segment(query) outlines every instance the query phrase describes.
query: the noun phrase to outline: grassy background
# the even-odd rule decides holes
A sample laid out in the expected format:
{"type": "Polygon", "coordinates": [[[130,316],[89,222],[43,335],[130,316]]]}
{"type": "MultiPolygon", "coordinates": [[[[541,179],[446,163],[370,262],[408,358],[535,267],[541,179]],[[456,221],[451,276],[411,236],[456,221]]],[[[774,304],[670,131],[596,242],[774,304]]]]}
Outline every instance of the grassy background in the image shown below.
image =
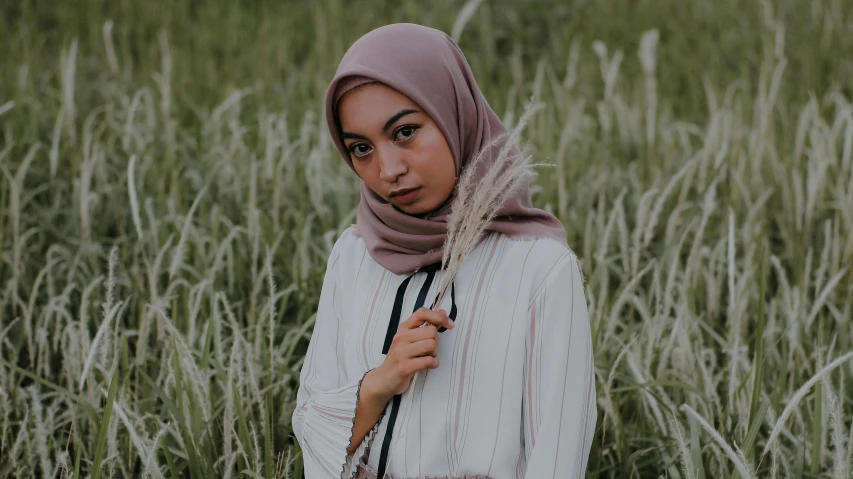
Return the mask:
{"type": "MultiPolygon", "coordinates": [[[[452,31],[465,3],[447,0],[273,2],[67,1],[6,2],[0,9],[0,429],[0,476],[88,476],[301,477],[301,458],[289,422],[328,253],[339,232],[354,221],[358,182],[329,142],[321,109],[326,86],[347,46],[370,28],[406,20],[452,31]]],[[[584,1],[483,0],[457,38],[493,108],[510,124],[533,94],[546,105],[525,130],[537,159],[555,165],[541,170],[533,188],[535,204],[559,215],[584,266],[594,341],[600,415],[589,466],[589,477],[849,477],[850,470],[853,330],[853,5],[842,0],[584,1]]]]}

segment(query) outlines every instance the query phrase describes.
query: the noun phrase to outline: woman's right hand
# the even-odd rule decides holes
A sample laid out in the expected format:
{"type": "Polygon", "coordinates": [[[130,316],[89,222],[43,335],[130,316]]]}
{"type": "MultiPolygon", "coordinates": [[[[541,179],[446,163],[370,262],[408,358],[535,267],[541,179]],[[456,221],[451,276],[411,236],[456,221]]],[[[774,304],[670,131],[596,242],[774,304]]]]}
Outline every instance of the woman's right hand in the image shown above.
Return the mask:
{"type": "Polygon", "coordinates": [[[408,389],[411,379],[417,371],[424,369],[434,369],[438,367],[439,363],[436,357],[439,336],[438,329],[443,326],[450,330],[455,326],[443,309],[435,311],[422,307],[416,311],[405,321],[400,324],[384,361],[375,371],[371,371],[371,375],[375,374],[374,381],[374,386],[379,394],[389,398],[403,393],[408,389]]]}

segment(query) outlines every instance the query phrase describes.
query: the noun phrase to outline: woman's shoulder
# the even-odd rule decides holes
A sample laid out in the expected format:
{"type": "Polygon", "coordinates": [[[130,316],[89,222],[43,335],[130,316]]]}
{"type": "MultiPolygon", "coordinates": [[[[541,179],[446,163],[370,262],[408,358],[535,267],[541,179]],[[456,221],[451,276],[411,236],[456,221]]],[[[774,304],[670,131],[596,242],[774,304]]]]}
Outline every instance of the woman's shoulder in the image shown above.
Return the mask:
{"type": "Polygon", "coordinates": [[[550,270],[552,266],[562,264],[568,261],[576,261],[577,257],[572,249],[566,244],[554,238],[545,236],[537,237],[513,237],[500,233],[504,238],[513,254],[524,252],[527,257],[527,262],[532,264],[538,268],[550,270]]]}
{"type": "Polygon", "coordinates": [[[556,239],[549,237],[527,238],[518,238],[506,237],[509,247],[515,250],[513,256],[524,254],[525,260],[523,275],[527,277],[527,281],[529,285],[531,299],[535,297],[548,280],[566,273],[572,274],[576,269],[583,279],[579,260],[574,251],[566,244],[556,239]]]}
{"type": "Polygon", "coordinates": [[[356,246],[358,242],[362,241],[360,237],[357,233],[357,229],[355,224],[353,224],[348,227],[342,231],[335,242],[334,248],[347,248],[356,246]]]}
{"type": "MultiPolygon", "coordinates": [[[[335,269],[342,258],[343,259],[350,258],[357,254],[360,246],[363,246],[363,240],[356,234],[355,225],[351,225],[341,232],[334,241],[330,248],[327,263],[327,271],[335,269]]],[[[332,237],[338,233],[334,230],[328,232],[324,235],[327,248],[332,237]]]]}

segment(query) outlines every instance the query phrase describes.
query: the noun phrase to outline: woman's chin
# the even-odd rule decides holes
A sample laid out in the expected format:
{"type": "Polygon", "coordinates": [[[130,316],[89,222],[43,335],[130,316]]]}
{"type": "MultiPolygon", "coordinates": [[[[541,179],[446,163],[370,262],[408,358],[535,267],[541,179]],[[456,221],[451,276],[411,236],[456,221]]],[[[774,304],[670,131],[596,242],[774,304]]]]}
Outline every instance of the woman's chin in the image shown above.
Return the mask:
{"type": "Polygon", "coordinates": [[[449,195],[443,202],[439,203],[435,201],[427,201],[427,198],[420,198],[411,204],[405,205],[400,205],[390,201],[392,206],[399,211],[413,217],[424,217],[444,207],[451,199],[449,195]]]}
{"type": "Polygon", "coordinates": [[[414,205],[409,205],[403,206],[392,203],[392,206],[399,211],[408,215],[413,216],[419,216],[425,214],[421,210],[414,205]]]}
{"type": "Polygon", "coordinates": [[[410,216],[420,217],[424,216],[429,213],[433,209],[426,208],[421,205],[422,201],[418,201],[408,205],[399,205],[392,203],[395,209],[410,216]]]}

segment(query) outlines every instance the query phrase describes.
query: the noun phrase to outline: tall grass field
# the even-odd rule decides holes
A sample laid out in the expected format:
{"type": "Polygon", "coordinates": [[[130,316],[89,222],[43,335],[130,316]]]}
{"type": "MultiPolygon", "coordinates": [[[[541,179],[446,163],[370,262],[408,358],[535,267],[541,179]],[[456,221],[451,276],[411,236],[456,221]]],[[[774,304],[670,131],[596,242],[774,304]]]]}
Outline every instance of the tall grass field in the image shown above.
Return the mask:
{"type": "Polygon", "coordinates": [[[370,29],[392,22],[415,22],[442,29],[456,37],[494,110],[512,127],[531,98],[543,103],[522,134],[539,166],[531,187],[534,204],[559,216],[585,272],[595,357],[599,416],[587,476],[611,478],[849,478],[853,470],[853,3],[846,0],[542,0],[407,0],[225,1],[4,1],[0,13],[0,477],[222,477],[302,478],[302,456],[290,422],[330,247],[355,219],[359,182],[328,138],[322,109],[325,90],[347,46],[370,29]]]}

